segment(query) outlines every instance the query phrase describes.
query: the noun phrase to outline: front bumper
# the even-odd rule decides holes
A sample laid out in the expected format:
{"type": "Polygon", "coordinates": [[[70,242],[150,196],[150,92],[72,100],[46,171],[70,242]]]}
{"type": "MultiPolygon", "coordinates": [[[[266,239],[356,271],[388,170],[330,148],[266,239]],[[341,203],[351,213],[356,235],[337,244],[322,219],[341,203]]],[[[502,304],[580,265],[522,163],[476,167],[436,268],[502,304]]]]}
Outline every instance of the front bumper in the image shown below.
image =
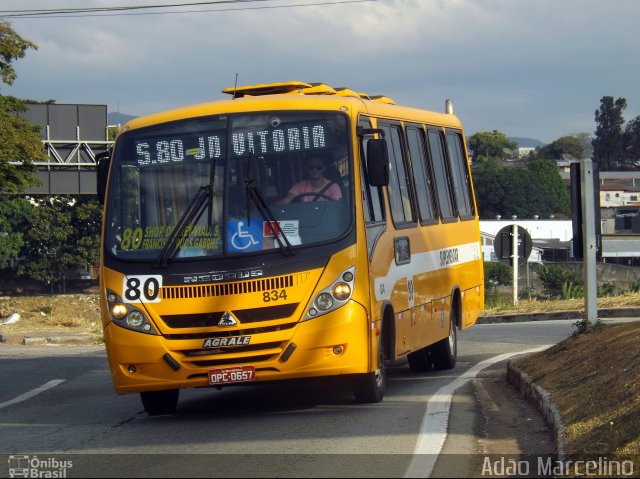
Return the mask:
{"type": "Polygon", "coordinates": [[[242,366],[255,366],[256,382],[362,373],[368,372],[370,354],[369,349],[371,329],[365,309],[354,300],[336,310],[311,320],[296,323],[289,329],[251,334],[251,347],[242,348],[203,348],[207,335],[200,333],[198,338],[183,338],[177,339],[140,333],[125,329],[111,322],[105,327],[105,339],[112,374],[116,392],[120,394],[167,389],[208,386],[208,371],[212,369],[242,366]]]}

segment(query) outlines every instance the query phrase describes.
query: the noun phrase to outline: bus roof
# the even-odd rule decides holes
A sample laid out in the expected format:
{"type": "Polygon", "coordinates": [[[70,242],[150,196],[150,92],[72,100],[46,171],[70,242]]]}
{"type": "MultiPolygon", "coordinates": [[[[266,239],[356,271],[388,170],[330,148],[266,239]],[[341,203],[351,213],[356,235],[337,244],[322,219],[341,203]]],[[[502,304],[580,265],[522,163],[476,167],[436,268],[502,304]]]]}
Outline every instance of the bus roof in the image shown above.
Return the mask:
{"type": "Polygon", "coordinates": [[[278,109],[299,110],[335,110],[347,106],[352,110],[375,116],[412,122],[423,122],[446,127],[461,128],[461,123],[456,115],[397,105],[395,101],[385,95],[370,95],[344,87],[333,87],[324,83],[309,83],[297,81],[251,85],[225,88],[221,91],[232,96],[233,98],[184,107],[134,119],[126,124],[126,129],[133,129],[170,121],[217,114],[270,110],[274,109],[276,99],[278,109]]]}

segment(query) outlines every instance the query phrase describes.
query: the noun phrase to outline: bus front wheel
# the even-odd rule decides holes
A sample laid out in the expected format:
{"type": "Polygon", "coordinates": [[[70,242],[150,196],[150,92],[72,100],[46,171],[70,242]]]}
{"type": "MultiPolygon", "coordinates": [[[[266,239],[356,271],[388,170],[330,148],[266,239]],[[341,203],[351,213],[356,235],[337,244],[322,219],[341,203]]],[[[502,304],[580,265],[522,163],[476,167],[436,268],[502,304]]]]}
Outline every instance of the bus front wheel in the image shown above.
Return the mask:
{"type": "Polygon", "coordinates": [[[172,390],[153,391],[141,392],[140,395],[145,411],[151,416],[173,414],[175,411],[177,406],[179,395],[179,389],[170,389],[172,390]]]}
{"type": "Polygon", "coordinates": [[[369,373],[356,375],[353,379],[353,386],[355,398],[358,403],[372,403],[381,402],[384,396],[386,371],[385,370],[385,363],[384,352],[382,344],[382,336],[380,336],[378,347],[378,365],[377,369],[369,373]]]}

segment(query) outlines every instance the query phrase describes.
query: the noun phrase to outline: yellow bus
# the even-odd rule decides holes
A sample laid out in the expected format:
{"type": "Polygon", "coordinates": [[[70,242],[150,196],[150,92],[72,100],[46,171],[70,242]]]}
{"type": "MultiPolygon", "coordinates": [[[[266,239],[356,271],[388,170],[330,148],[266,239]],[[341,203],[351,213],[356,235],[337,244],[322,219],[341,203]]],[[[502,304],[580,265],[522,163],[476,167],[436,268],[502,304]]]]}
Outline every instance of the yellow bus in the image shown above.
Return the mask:
{"type": "Polygon", "coordinates": [[[224,89],[231,98],[134,119],[121,128],[110,156],[99,163],[98,190],[104,205],[100,284],[105,344],[117,394],[140,393],[145,410],[151,415],[175,412],[180,388],[226,386],[313,377],[348,376],[357,402],[381,402],[385,387],[385,362],[406,358],[412,371],[454,368],[457,352],[457,330],[473,325],[483,307],[484,293],[479,227],[463,128],[451,110],[440,113],[399,106],[391,99],[327,85],[292,81],[224,89]]]}

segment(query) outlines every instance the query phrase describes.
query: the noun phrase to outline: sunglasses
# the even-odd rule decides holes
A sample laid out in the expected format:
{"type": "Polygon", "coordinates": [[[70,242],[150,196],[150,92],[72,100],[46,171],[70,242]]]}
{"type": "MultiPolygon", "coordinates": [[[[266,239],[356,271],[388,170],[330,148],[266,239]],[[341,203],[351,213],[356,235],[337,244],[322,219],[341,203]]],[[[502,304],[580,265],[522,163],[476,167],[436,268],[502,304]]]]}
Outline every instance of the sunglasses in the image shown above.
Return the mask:
{"type": "Polygon", "coordinates": [[[308,165],[307,168],[309,170],[315,170],[320,171],[324,170],[325,167],[322,165],[308,165]]]}

